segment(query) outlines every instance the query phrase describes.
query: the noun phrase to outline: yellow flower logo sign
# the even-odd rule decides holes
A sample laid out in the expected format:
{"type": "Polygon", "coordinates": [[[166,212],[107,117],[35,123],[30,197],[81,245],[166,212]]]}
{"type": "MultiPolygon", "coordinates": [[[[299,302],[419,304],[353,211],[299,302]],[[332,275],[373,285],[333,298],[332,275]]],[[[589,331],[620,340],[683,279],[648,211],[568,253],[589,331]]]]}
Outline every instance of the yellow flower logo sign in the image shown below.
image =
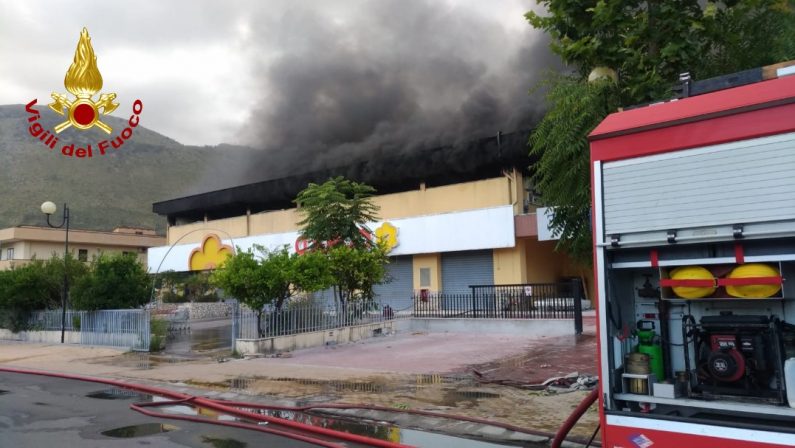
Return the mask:
{"type": "Polygon", "coordinates": [[[395,226],[388,222],[384,222],[380,227],[375,230],[375,234],[379,242],[385,243],[388,250],[390,251],[396,247],[399,244],[397,236],[398,234],[398,230],[395,226]]]}
{"type": "Polygon", "coordinates": [[[218,236],[214,234],[208,234],[203,240],[201,246],[193,250],[189,257],[189,266],[190,270],[195,271],[205,270],[218,268],[225,262],[227,258],[233,254],[233,247],[223,244],[218,236]]]}

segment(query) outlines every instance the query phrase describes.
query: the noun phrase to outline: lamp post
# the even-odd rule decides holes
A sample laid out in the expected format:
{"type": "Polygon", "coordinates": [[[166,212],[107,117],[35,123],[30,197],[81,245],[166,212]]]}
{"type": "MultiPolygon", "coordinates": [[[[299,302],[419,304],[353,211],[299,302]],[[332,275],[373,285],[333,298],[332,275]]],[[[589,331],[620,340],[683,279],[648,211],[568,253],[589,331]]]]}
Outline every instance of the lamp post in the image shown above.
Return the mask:
{"type": "Polygon", "coordinates": [[[57,208],[56,204],[50,201],[46,201],[41,206],[41,210],[47,217],[47,225],[53,228],[60,228],[65,226],[65,241],[64,266],[62,305],[61,338],[61,343],[64,343],[65,338],[66,308],[68,300],[68,261],[67,257],[69,252],[69,209],[65,203],[64,205],[63,216],[61,224],[56,226],[50,223],[50,216],[56,212],[57,208]]]}

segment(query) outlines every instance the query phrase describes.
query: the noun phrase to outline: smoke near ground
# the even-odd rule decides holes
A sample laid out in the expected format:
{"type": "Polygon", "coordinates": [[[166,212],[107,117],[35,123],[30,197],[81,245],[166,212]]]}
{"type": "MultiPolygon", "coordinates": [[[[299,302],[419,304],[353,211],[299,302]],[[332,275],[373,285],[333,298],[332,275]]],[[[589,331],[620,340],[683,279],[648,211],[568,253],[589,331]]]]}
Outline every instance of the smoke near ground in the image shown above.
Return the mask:
{"type": "MultiPolygon", "coordinates": [[[[546,38],[528,25],[514,26],[499,22],[494,15],[481,14],[477,8],[466,8],[437,1],[394,1],[356,2],[343,12],[301,3],[286,3],[283,16],[267,19],[254,32],[254,38],[279,49],[262,68],[257,105],[251,112],[244,134],[244,143],[257,149],[237,178],[237,184],[349,164],[356,161],[389,159],[393,164],[401,154],[416,156],[418,152],[445,145],[467,147],[467,141],[531,127],[540,118],[542,102],[528,93],[545,71],[559,67],[558,59],[550,54],[546,38]]],[[[443,158],[432,163],[456,165],[454,150],[443,158]]],[[[499,8],[509,2],[482,2],[490,8],[499,8]]],[[[515,10],[520,19],[523,10],[515,10]]]]}

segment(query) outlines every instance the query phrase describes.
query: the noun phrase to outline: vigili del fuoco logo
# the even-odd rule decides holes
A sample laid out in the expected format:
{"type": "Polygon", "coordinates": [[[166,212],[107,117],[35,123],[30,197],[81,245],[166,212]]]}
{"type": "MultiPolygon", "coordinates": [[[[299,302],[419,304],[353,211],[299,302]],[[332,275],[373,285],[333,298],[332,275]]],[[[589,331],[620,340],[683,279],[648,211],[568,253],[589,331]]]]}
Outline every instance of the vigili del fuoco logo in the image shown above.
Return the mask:
{"type": "Polygon", "coordinates": [[[112,113],[119,105],[116,101],[117,93],[99,93],[99,97],[95,102],[94,97],[102,89],[103,81],[87,29],[83,28],[78,42],[73,61],[66,73],[63,85],[70,94],[52,93],[53,102],[49,104],[49,108],[65,118],[63,122],[54,126],[53,130],[45,129],[39,120],[40,112],[33,107],[38,102],[35,98],[27,104],[25,109],[28,114],[28,122],[32,123],[28,129],[31,136],[38,139],[49,149],[53,150],[60,146],[61,153],[66,156],[83,158],[106,154],[110,148],[117,150],[133,135],[133,129],[138,126],[143,106],[141,99],[135,99],[132,108],[132,113],[125,127],[114,137],[83,148],[67,142],[60,143],[58,134],[70,127],[83,131],[96,127],[108,134],[113,135],[113,128],[101,120],[102,116],[112,113]]]}

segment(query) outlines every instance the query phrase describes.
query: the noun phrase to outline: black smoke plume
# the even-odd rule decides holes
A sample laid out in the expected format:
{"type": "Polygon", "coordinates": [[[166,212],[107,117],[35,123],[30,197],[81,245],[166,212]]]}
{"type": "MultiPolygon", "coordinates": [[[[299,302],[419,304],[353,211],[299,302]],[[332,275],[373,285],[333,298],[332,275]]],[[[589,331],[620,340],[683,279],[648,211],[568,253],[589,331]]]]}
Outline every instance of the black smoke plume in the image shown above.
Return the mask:
{"type": "MultiPolygon", "coordinates": [[[[469,142],[505,132],[529,129],[541,117],[541,100],[528,94],[543,72],[560,64],[548,50],[548,41],[529,25],[519,30],[478,14],[473,8],[454,7],[442,1],[391,1],[364,2],[341,21],[324,12],[296,5],[286,7],[289,11],[274,24],[264,24],[257,38],[268,39],[279,48],[279,54],[263,67],[260,105],[253,111],[246,129],[247,143],[257,149],[237,184],[328,170],[341,174],[354,174],[361,180],[417,174],[417,169],[429,175],[450,169],[461,170],[477,169],[469,142]],[[434,148],[447,147],[441,154],[434,148]]],[[[504,2],[493,2],[491,7],[500,9],[504,2]]]]}

